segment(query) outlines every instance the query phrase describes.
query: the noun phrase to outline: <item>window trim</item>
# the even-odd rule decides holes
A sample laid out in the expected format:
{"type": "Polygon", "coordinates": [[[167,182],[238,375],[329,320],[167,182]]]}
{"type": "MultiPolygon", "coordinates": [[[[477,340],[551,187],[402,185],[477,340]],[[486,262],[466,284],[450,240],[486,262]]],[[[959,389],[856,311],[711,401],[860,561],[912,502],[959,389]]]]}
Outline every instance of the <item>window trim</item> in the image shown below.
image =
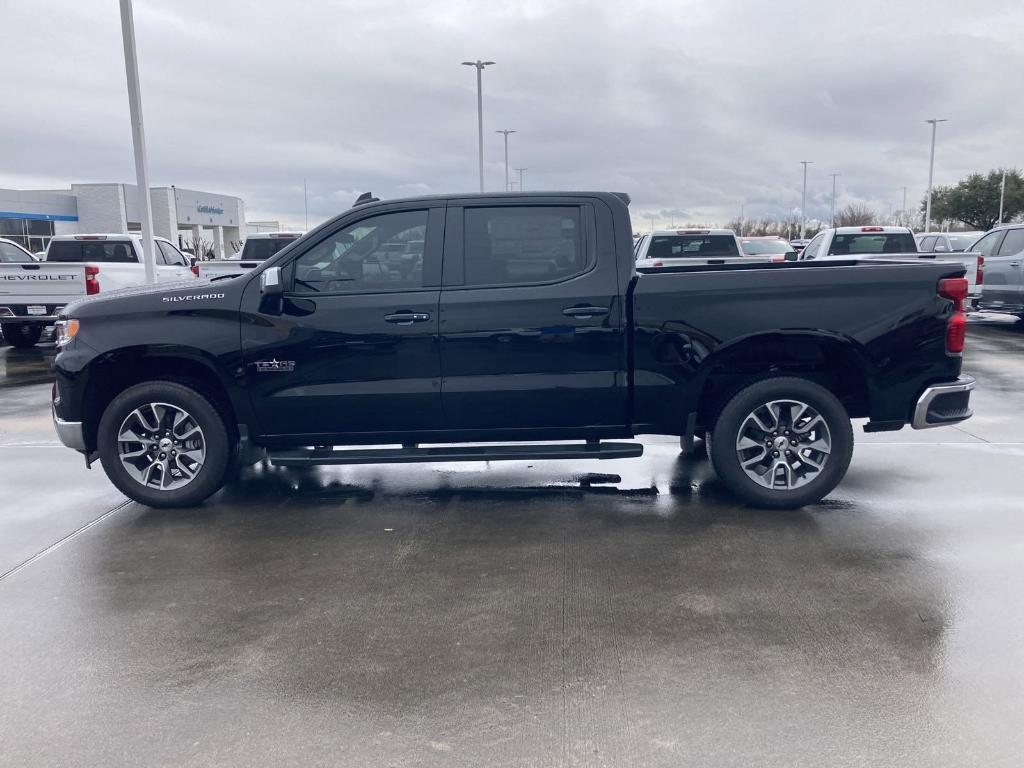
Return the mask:
{"type": "Polygon", "coordinates": [[[390,206],[361,211],[365,215],[341,220],[336,225],[324,230],[323,234],[278,264],[269,264],[270,258],[264,264],[280,267],[284,276],[284,296],[305,299],[320,297],[367,295],[387,295],[435,291],[440,288],[440,256],[445,227],[444,202],[435,204],[403,205],[390,206]],[[423,283],[420,287],[397,290],[356,290],[321,292],[307,292],[295,290],[295,266],[298,260],[340,232],[373,218],[391,214],[423,212],[427,214],[426,235],[424,242],[423,267],[423,283]]]}
{"type": "Polygon", "coordinates": [[[513,201],[497,198],[491,201],[474,201],[470,204],[460,202],[449,206],[446,227],[444,268],[441,288],[446,291],[463,290],[488,290],[511,289],[560,285],[590,274],[597,269],[596,219],[593,206],[591,202],[549,200],[539,201],[513,201]],[[465,284],[465,210],[482,208],[576,208],[579,213],[580,238],[586,265],[585,269],[568,276],[548,281],[480,284],[469,285],[465,284]]]}

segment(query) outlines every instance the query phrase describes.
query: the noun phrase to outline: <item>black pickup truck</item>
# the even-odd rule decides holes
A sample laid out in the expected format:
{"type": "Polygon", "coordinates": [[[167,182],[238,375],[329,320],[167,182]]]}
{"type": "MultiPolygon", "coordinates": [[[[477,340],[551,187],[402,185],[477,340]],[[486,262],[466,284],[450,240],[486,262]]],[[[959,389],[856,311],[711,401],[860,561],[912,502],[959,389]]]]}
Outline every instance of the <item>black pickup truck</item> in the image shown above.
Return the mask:
{"type": "Polygon", "coordinates": [[[967,419],[973,380],[960,376],[965,327],[963,267],[949,264],[844,261],[683,266],[644,273],[634,266],[627,196],[607,193],[534,193],[429,197],[381,202],[371,198],[318,227],[244,276],[105,293],[68,307],[61,320],[52,413],[61,442],[101,462],[112,482],[130,498],[155,507],[197,504],[221,487],[229,468],[262,455],[277,465],[558,458],[595,459],[640,456],[643,445],[625,440],[641,433],[679,435],[683,451],[704,436],[713,466],[725,485],[751,504],[784,508],[813,503],[829,493],[845,475],[854,448],[850,417],[867,417],[869,431],[937,426],[967,419]]]}

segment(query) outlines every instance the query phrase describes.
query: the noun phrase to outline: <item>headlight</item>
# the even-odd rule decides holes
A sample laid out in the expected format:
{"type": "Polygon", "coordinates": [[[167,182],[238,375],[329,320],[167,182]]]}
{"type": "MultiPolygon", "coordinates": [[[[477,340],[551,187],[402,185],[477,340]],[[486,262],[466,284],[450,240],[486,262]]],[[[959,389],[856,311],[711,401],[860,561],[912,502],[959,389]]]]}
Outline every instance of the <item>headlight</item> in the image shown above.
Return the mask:
{"type": "Polygon", "coordinates": [[[60,320],[56,323],[56,342],[58,347],[63,347],[70,343],[76,336],[80,327],[80,323],[78,319],[66,319],[60,320]]]}

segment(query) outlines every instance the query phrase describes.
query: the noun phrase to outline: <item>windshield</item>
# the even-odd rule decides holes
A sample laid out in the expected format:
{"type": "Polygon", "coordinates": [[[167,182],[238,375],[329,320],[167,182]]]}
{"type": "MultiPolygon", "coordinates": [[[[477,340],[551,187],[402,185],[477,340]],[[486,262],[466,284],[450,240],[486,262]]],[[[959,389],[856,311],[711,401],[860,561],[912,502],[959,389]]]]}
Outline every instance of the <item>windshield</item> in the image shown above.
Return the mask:
{"type": "Polygon", "coordinates": [[[908,232],[891,233],[840,234],[835,237],[828,251],[829,255],[876,254],[877,253],[917,253],[916,243],[913,236],[908,232]]]}
{"type": "Polygon", "coordinates": [[[651,259],[664,258],[701,258],[735,256],[741,255],[737,249],[735,237],[728,235],[667,235],[665,236],[652,236],[645,258],[651,259]]]}
{"type": "Polygon", "coordinates": [[[965,251],[973,245],[979,238],[981,234],[975,233],[967,234],[949,234],[948,236],[951,246],[954,251],[965,251]]]}
{"type": "Polygon", "coordinates": [[[794,252],[794,247],[785,241],[772,239],[770,240],[742,240],[743,253],[748,255],[765,254],[782,254],[794,252]]]}
{"type": "Polygon", "coordinates": [[[16,246],[5,242],[0,242],[0,263],[25,263],[34,261],[30,255],[16,246]]]}
{"type": "Polygon", "coordinates": [[[285,237],[250,239],[246,240],[242,252],[238,258],[245,260],[265,260],[276,254],[285,247],[295,241],[298,237],[285,237]]]}

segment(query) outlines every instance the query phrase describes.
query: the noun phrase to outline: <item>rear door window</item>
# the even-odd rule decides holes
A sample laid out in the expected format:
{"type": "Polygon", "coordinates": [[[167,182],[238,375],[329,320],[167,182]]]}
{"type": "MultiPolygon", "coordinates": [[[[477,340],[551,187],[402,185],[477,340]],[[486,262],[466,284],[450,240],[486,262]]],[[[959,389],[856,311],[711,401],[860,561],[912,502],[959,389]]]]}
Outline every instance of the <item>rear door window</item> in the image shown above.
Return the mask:
{"type": "Polygon", "coordinates": [[[929,236],[921,239],[919,247],[922,252],[928,252],[932,250],[934,246],[936,240],[936,236],[929,236]]]}
{"type": "Polygon", "coordinates": [[[157,240],[156,243],[165,264],[172,266],[187,266],[188,263],[184,256],[171,245],[168,243],[157,240]]]}
{"type": "Polygon", "coordinates": [[[464,212],[464,286],[495,286],[557,282],[584,273],[590,266],[581,230],[581,213],[579,207],[560,206],[467,207],[464,212]]]}

